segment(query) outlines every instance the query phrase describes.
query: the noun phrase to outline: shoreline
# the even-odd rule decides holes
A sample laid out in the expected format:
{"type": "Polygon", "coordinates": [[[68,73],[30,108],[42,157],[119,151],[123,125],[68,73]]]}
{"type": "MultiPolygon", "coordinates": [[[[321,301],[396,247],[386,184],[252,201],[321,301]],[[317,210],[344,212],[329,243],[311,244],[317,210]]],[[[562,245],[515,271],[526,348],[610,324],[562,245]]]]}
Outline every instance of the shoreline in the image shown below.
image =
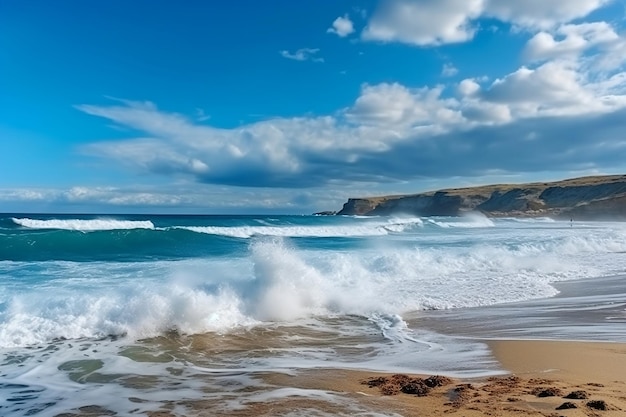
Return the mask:
{"type": "MultiPolygon", "coordinates": [[[[430,389],[427,395],[421,396],[396,391],[393,395],[385,395],[379,386],[368,386],[367,381],[383,378],[391,378],[392,374],[358,370],[332,369],[312,369],[299,371],[292,375],[271,373],[263,376],[264,382],[278,389],[294,389],[294,395],[281,398],[270,407],[265,403],[252,403],[242,415],[269,415],[298,407],[299,411],[316,410],[323,413],[348,415],[349,409],[320,397],[299,396],[296,391],[323,392],[350,400],[354,407],[379,415],[410,416],[418,415],[439,416],[573,416],[621,416],[626,414],[626,343],[528,340],[486,340],[495,357],[508,374],[486,378],[454,378],[444,385],[430,389]],[[571,408],[557,409],[565,405],[571,408]],[[576,398],[564,398],[569,395],[576,398]]],[[[407,375],[411,378],[426,378],[431,375],[407,375]]]]}
{"type": "MultiPolygon", "coordinates": [[[[553,297],[468,309],[426,311],[407,319],[411,328],[419,328],[482,344],[502,373],[494,376],[455,376],[447,385],[433,388],[424,396],[402,393],[396,386],[394,395],[384,395],[380,386],[368,386],[369,380],[393,377],[393,372],[330,367],[324,368],[294,368],[286,372],[254,372],[252,376],[261,383],[258,393],[239,402],[241,408],[218,411],[220,402],[202,401],[189,405],[194,415],[265,416],[285,415],[344,416],[358,415],[369,416],[532,416],[555,417],[601,416],[614,417],[626,415],[626,336],[623,325],[626,321],[625,285],[626,275],[620,274],[595,278],[554,282],[560,293],[553,297]],[[565,405],[576,408],[557,409],[565,405]],[[563,398],[573,393],[576,398],[563,398]]],[[[427,378],[436,374],[409,374],[405,378],[427,378]]],[[[448,368],[442,375],[454,375],[454,371],[448,368]]],[[[149,417],[173,416],[168,414],[155,414],[149,417]]],[[[413,364],[407,361],[407,370],[413,364]]]]}
{"type": "Polygon", "coordinates": [[[611,342],[626,343],[626,274],[619,273],[612,275],[551,282],[550,285],[557,289],[558,294],[547,297],[470,308],[426,311],[416,312],[405,319],[411,328],[424,328],[434,332],[454,337],[459,337],[487,343],[497,340],[531,340],[544,341],[551,340],[571,342],[611,342]]]}

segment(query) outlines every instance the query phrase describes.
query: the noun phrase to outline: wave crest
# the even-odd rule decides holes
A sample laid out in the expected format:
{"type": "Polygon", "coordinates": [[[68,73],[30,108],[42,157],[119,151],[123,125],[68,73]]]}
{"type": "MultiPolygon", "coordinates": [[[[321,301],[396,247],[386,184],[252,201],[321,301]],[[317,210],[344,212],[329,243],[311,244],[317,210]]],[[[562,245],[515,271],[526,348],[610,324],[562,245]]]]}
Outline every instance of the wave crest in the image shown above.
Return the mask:
{"type": "Polygon", "coordinates": [[[104,219],[52,219],[44,220],[25,218],[11,218],[14,223],[23,227],[34,229],[56,229],[63,230],[86,231],[120,230],[141,229],[155,229],[154,224],[150,221],[136,221],[126,220],[104,219]]]}
{"type": "Polygon", "coordinates": [[[257,236],[286,237],[359,237],[382,236],[392,233],[401,233],[414,227],[423,225],[423,221],[419,218],[398,219],[394,218],[384,222],[375,222],[363,224],[351,225],[337,225],[315,226],[304,225],[298,226],[272,226],[268,225],[256,226],[238,226],[234,227],[216,226],[178,226],[175,228],[201,233],[247,239],[257,236]]]}

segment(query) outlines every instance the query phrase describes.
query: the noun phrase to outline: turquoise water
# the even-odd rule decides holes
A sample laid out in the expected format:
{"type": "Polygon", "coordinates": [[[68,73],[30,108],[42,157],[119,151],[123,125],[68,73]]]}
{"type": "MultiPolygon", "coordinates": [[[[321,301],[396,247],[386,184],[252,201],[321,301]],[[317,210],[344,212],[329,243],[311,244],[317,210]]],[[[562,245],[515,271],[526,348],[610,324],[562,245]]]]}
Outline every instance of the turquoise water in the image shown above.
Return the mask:
{"type": "MultiPolygon", "coordinates": [[[[92,405],[121,415],[142,414],[175,403],[173,415],[190,415],[182,401],[209,400],[222,414],[252,401],[251,392],[268,394],[273,389],[259,381],[259,374],[331,367],[473,376],[501,373],[484,344],[462,325],[464,320],[484,321],[481,311],[522,303],[529,316],[538,320],[519,334],[531,337],[546,304],[532,302],[557,296],[559,282],[597,282],[626,272],[626,224],[602,222],[568,224],[547,219],[488,219],[477,214],[455,218],[300,216],[125,216],[0,214],[0,416],[53,416],[92,405]]],[[[514,308],[495,327],[483,322],[476,337],[498,337],[510,323],[521,330],[520,313],[514,308]]],[[[573,338],[584,338],[572,325],[561,333],[573,338]]],[[[622,337],[620,332],[594,332],[612,339],[622,337]]],[[[583,299],[568,299],[570,309],[583,299]]],[[[601,329],[600,320],[587,325],[601,329]]],[[[602,295],[593,302],[603,304],[602,295]]]]}

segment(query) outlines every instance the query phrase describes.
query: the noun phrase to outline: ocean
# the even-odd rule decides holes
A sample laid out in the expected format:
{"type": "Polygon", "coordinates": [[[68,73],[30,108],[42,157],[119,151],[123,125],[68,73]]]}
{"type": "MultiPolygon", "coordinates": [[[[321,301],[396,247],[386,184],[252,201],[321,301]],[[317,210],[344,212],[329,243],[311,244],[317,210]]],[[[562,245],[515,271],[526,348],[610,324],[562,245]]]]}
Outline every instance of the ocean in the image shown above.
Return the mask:
{"type": "MultiPolygon", "coordinates": [[[[505,373],[491,355],[485,340],[492,338],[517,338],[626,341],[626,223],[556,221],[549,219],[490,219],[475,213],[462,217],[246,216],[106,215],[41,215],[0,213],[0,416],[148,415],[157,416],[220,415],[253,415],[251,405],[296,398],[334,405],[334,415],[385,415],[338,394],[317,389],[298,389],[272,383],[268,375],[297,375],[315,370],[349,369],[371,371],[438,374],[469,378],[505,373]]],[[[331,415],[309,402],[306,410],[292,409],[291,415],[331,415]]]]}

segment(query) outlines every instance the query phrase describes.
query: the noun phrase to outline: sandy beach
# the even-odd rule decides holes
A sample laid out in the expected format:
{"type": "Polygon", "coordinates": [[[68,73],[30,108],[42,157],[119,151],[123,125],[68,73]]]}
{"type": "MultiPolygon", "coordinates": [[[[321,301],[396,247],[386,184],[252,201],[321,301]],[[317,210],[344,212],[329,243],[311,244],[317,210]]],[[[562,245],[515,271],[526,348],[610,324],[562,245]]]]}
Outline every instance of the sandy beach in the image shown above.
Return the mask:
{"type": "MultiPolygon", "coordinates": [[[[507,341],[489,341],[495,356],[510,374],[482,379],[444,379],[443,384],[415,394],[415,384],[429,377],[425,375],[403,376],[344,370],[311,370],[302,372],[295,376],[280,374],[267,375],[265,379],[267,383],[292,389],[318,390],[352,398],[372,415],[435,416],[626,416],[626,344],[585,342],[533,341],[507,341]],[[402,393],[404,379],[404,390],[412,393],[402,393]]],[[[295,394],[292,400],[284,399],[274,403],[251,404],[251,408],[241,411],[241,415],[282,415],[297,406],[299,415],[320,415],[324,414],[349,415],[350,411],[325,399],[298,399],[295,394]]]]}
{"type": "MultiPolygon", "coordinates": [[[[432,311],[419,314],[409,322],[416,327],[422,326],[485,344],[503,374],[497,376],[442,378],[433,384],[433,374],[411,375],[332,368],[295,369],[291,372],[270,372],[254,376],[264,381],[256,400],[246,400],[238,410],[230,409],[222,415],[248,416],[252,415],[327,416],[514,416],[626,416],[626,345],[623,341],[623,275],[594,280],[582,280],[559,284],[560,293],[557,297],[473,309],[432,311]],[[619,344],[600,340],[618,340],[619,344]],[[493,338],[498,333],[502,339],[493,338]]],[[[218,402],[204,401],[187,405],[203,416],[220,415],[218,402]]],[[[173,414],[156,414],[152,417],[169,416],[173,414]]]]}

